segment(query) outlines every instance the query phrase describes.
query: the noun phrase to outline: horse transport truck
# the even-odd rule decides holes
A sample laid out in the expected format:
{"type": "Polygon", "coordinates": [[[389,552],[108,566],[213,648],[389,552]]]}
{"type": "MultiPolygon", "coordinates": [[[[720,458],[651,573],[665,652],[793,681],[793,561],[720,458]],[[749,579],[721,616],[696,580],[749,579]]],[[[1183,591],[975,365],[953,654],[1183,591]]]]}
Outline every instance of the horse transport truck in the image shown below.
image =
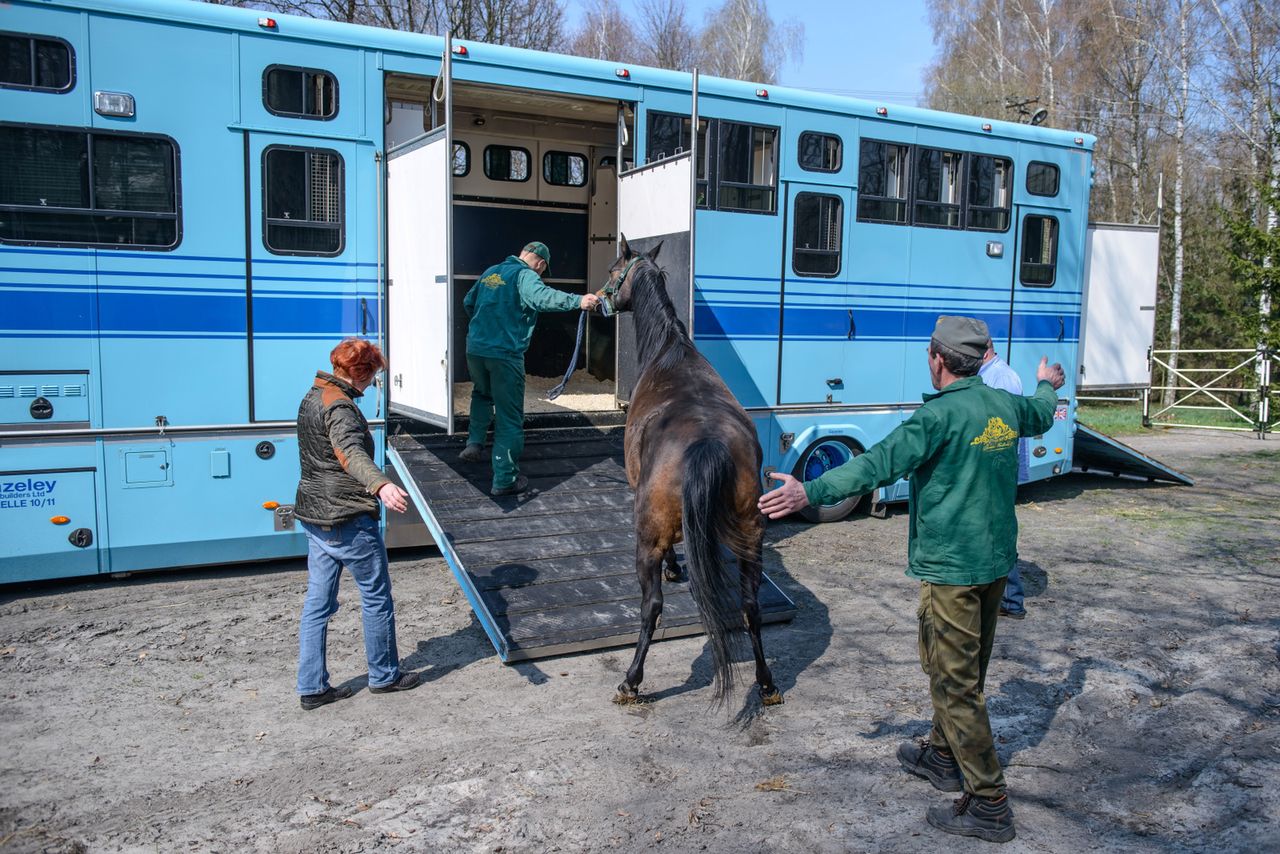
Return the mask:
{"type": "MultiPolygon", "coordinates": [[[[532,398],[569,360],[577,317],[544,316],[528,354],[531,499],[499,507],[455,460],[469,391],[462,296],[486,267],[535,238],[553,247],[549,285],[579,294],[600,287],[623,233],[641,251],[661,242],[669,292],[692,338],[754,420],[767,467],[811,478],[877,442],[911,413],[930,384],[923,352],[938,313],[970,314],[987,321],[999,351],[1025,379],[1043,354],[1068,369],[1052,430],[1031,440],[1030,479],[1070,472],[1081,451],[1075,419],[1093,138],[1082,134],[724,79],[178,0],[13,0],[0,10],[0,583],[301,556],[306,548],[290,512],[298,471],[294,418],[300,397],[343,336],[369,337],[389,354],[387,380],[360,402],[374,430],[378,457],[410,490],[416,522],[388,530],[390,543],[436,542],[504,661],[635,638],[628,488],[617,462],[620,425],[637,370],[630,319],[589,318],[586,354],[568,391],[551,404],[532,398]]],[[[664,632],[698,630],[673,599],[664,632]]],[[[782,620],[795,609],[774,587],[765,611],[782,620]]],[[[815,511],[818,519],[840,519],[853,501],[815,511]]],[[[878,503],[906,497],[902,483],[873,497],[878,503]]]]}

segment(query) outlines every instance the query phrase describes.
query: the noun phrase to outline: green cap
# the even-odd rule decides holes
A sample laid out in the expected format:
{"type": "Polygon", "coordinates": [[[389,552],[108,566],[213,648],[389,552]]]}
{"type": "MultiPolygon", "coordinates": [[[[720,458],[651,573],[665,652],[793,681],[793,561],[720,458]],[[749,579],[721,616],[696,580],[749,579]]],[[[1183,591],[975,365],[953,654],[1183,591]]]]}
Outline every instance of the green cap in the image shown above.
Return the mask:
{"type": "Polygon", "coordinates": [[[932,336],[934,340],[951,350],[963,355],[980,358],[985,355],[990,337],[988,328],[986,323],[975,318],[963,316],[944,316],[938,317],[932,336]]]}
{"type": "Polygon", "coordinates": [[[534,254],[542,258],[547,265],[547,271],[549,271],[551,260],[550,252],[548,248],[544,243],[537,241],[533,241],[524,246],[522,251],[534,254]]]}

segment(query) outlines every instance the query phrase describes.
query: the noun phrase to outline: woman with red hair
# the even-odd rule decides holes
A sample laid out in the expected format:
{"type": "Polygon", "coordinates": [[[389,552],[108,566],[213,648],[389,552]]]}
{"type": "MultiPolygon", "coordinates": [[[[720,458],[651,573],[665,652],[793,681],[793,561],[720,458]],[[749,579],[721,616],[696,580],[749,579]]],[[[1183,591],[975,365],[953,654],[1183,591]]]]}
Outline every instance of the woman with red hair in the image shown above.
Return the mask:
{"type": "Polygon", "coordinates": [[[343,565],[351,572],[360,591],[370,693],[410,690],[419,684],[418,674],[400,672],[387,553],[379,527],[380,503],[397,512],[406,511],[405,492],[389,480],[373,461],[374,445],[368,425],[356,402],[386,364],[379,347],[363,339],[347,338],[331,351],[332,374],[320,370],[300,406],[297,422],[301,475],[294,511],[307,536],[309,583],[300,623],[300,651],[297,689],[305,711],[351,696],[350,686],[331,687],[326,666],[326,639],[328,619],[338,610],[337,591],[343,565]]]}

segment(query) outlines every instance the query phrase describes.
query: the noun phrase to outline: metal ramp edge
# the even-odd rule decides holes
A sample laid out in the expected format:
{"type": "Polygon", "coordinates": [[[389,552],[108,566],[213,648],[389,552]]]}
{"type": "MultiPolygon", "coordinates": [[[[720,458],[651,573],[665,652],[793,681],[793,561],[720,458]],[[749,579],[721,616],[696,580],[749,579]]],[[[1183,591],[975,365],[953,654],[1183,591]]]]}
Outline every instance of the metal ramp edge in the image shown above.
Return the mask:
{"type": "Polygon", "coordinates": [[[506,641],[463,565],[407,465],[394,447],[389,446],[385,449],[387,458],[398,474],[404,486],[456,580],[471,606],[480,624],[492,643],[501,660],[507,661],[509,652],[506,641]]]}
{"type": "Polygon", "coordinates": [[[1192,478],[1077,420],[1073,449],[1073,463],[1076,470],[1087,473],[1094,472],[1145,479],[1149,481],[1159,480],[1189,486],[1195,485],[1192,478]]]}
{"type": "MultiPolygon", "coordinates": [[[[634,569],[633,500],[623,467],[620,427],[533,430],[528,434],[522,468],[531,480],[531,490],[520,498],[489,498],[487,465],[460,462],[458,440],[429,432],[400,433],[387,449],[388,469],[399,478],[501,660],[506,663],[635,644],[640,624],[640,597],[634,569]]],[[[703,630],[686,576],[678,582],[664,582],[665,606],[654,640],[700,634],[703,630]]],[[[797,611],[795,603],[765,574],[760,585],[761,622],[789,621],[797,611]]]]}

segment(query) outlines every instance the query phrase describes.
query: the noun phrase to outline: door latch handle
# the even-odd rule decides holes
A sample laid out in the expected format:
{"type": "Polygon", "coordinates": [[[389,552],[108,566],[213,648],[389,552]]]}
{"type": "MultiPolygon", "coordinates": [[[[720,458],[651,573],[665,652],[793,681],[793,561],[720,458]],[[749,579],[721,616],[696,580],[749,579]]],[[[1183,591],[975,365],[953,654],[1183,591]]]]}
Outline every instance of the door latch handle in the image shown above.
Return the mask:
{"type": "Polygon", "coordinates": [[[848,318],[848,325],[847,340],[853,340],[856,335],[856,326],[852,309],[847,310],[848,318]]]}
{"type": "Polygon", "coordinates": [[[1063,342],[1065,335],[1065,322],[1063,317],[1059,315],[1059,333],[1057,338],[1058,342],[1063,342]]]}
{"type": "Polygon", "coordinates": [[[836,377],[834,378],[830,378],[826,380],[826,384],[831,388],[841,388],[843,385],[843,381],[841,377],[836,377]]]}

